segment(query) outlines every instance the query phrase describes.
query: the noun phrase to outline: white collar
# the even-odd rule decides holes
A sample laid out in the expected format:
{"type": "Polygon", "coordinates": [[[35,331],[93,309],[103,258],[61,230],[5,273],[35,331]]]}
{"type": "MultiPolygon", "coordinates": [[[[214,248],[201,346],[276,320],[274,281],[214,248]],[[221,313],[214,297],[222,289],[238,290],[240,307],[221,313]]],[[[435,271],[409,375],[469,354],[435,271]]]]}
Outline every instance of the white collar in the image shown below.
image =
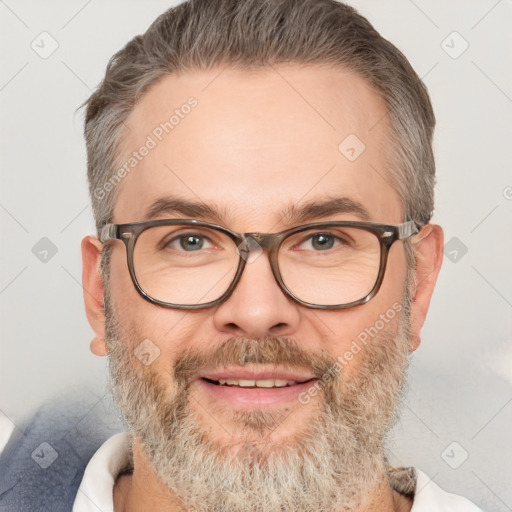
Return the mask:
{"type": "Polygon", "coordinates": [[[123,432],[114,435],[105,441],[92,457],[86,468],[73,506],[72,512],[113,512],[114,508],[113,499],[113,488],[118,475],[127,468],[130,462],[129,457],[129,453],[131,440],[128,432],[123,432]]]}

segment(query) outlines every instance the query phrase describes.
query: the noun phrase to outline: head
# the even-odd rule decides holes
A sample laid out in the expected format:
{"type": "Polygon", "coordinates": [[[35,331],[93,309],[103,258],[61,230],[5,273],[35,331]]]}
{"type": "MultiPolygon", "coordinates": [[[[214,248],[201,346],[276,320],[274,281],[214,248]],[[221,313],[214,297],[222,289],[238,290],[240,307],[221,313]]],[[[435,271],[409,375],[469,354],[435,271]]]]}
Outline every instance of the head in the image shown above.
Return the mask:
{"type": "MultiPolygon", "coordinates": [[[[384,439],[395,417],[410,352],[416,350],[441,262],[442,230],[429,223],[433,208],[434,162],[431,143],[435,120],[426,89],[404,56],[351,7],[329,0],[212,0],[185,2],[161,15],[142,36],[137,36],[112,58],[103,81],[87,103],[85,132],[87,144],[88,176],[98,234],[104,225],[171,219],[194,219],[223,226],[236,233],[277,233],[310,223],[346,221],[399,225],[412,219],[420,232],[390,245],[380,287],[372,297],[347,308],[318,309],[296,300],[277,283],[267,250],[254,250],[232,292],[208,307],[183,309],[155,304],[138,292],[130,275],[125,244],[116,239],[103,244],[94,235],[83,239],[85,301],[88,317],[96,335],[90,346],[94,353],[109,356],[113,392],[134,439],[134,463],[148,464],[162,484],[184,505],[201,510],[337,510],[356,506],[386,478],[384,439]],[[259,376],[264,390],[242,387],[259,376]],[[226,374],[238,376],[236,384],[219,384],[226,374]]],[[[354,271],[340,282],[348,288],[355,286],[354,271]]],[[[155,281],[166,282],[166,269],[158,268],[155,281]]],[[[203,250],[220,255],[214,242],[203,250]]],[[[355,258],[354,268],[360,268],[365,258],[355,258]]],[[[323,280],[334,282],[334,273],[323,280]]]]}

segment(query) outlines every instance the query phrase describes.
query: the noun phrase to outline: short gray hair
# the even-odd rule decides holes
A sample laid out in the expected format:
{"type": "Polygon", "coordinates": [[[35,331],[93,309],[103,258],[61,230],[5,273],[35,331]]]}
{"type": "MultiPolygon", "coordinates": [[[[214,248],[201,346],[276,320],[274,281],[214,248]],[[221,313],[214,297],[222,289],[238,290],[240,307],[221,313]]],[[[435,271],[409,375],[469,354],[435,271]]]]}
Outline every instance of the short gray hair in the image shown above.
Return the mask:
{"type": "Polygon", "coordinates": [[[378,33],[367,20],[351,7],[334,0],[189,0],[165,12],[157,18],[143,35],[138,35],[111,58],[102,82],[86,102],[85,133],[87,150],[89,186],[98,233],[103,224],[112,220],[116,188],[104,185],[112,182],[119,164],[119,147],[124,131],[123,124],[137,103],[149,88],[164,76],[189,70],[204,70],[227,64],[242,69],[251,69],[283,63],[314,64],[337,64],[357,72],[381,95],[386,104],[389,129],[387,135],[392,146],[388,156],[388,179],[400,197],[405,217],[423,224],[428,223],[433,212],[435,175],[435,164],[432,147],[435,118],[427,89],[406,58],[396,47],[378,33]]]}

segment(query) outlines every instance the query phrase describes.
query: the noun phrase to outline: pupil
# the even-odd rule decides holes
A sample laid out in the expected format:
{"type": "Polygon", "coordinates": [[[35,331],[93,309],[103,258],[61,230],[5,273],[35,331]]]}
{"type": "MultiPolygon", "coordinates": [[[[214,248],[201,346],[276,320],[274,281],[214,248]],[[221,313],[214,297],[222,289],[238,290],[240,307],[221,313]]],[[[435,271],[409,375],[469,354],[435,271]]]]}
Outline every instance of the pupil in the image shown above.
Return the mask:
{"type": "Polygon", "coordinates": [[[334,242],[333,238],[327,235],[319,234],[320,235],[315,235],[313,239],[312,244],[315,249],[329,249],[333,247],[334,242]]]}
{"type": "Polygon", "coordinates": [[[201,249],[203,245],[203,241],[199,237],[190,235],[190,236],[183,237],[180,239],[180,243],[183,249],[188,250],[196,250],[201,249]]]}

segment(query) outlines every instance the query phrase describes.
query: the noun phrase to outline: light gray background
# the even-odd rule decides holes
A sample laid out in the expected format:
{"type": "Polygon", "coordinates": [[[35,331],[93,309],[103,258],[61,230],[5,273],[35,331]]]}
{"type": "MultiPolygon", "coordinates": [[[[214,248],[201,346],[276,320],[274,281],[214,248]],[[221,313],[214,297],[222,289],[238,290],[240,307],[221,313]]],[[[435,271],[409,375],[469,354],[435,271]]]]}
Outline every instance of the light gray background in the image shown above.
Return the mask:
{"type": "MultiPolygon", "coordinates": [[[[388,38],[405,53],[430,90],[438,121],[435,145],[438,165],[437,206],[434,221],[443,225],[449,244],[420,349],[414,356],[410,374],[408,398],[390,444],[390,458],[398,464],[418,466],[443,488],[465,495],[489,511],[512,511],[512,453],[510,434],[512,415],[511,281],[512,215],[511,131],[512,109],[512,0],[433,0],[366,0],[352,3],[388,38]]],[[[92,355],[88,348],[92,333],[82,307],[80,239],[94,230],[86,185],[82,112],[74,113],[102,78],[108,58],[133,36],[146,30],[151,21],[175,1],[74,0],[70,1],[0,0],[1,73],[0,77],[1,189],[0,199],[1,259],[0,291],[1,311],[0,410],[15,423],[49,396],[72,389],[90,396],[95,403],[105,401],[106,360],[92,355]],[[42,31],[48,31],[60,46],[45,60],[33,50],[30,43],[41,46],[42,31]],[[57,253],[43,263],[31,250],[45,236],[57,247],[57,253]]]]}

